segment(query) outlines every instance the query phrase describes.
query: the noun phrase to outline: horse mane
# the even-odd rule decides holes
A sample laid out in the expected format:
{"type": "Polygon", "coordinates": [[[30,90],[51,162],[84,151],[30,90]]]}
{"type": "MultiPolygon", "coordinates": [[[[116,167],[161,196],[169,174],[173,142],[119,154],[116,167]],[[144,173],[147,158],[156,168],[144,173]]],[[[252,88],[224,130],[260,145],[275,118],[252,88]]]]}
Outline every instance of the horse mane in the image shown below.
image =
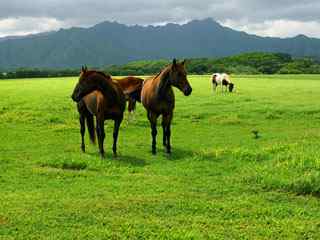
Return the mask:
{"type": "Polygon", "coordinates": [[[171,64],[169,65],[159,72],[157,76],[154,77],[155,80],[156,78],[160,77],[160,81],[157,89],[157,92],[159,96],[160,97],[164,95],[164,91],[168,85],[168,73],[172,66],[171,64]]]}
{"type": "Polygon", "coordinates": [[[165,69],[161,69],[158,73],[154,78],[157,78],[164,70],[165,69]]]}
{"type": "Polygon", "coordinates": [[[112,77],[111,76],[110,74],[107,74],[101,71],[89,70],[85,72],[84,73],[85,77],[89,77],[91,75],[95,73],[99,74],[108,79],[112,77]]]}
{"type": "Polygon", "coordinates": [[[100,74],[107,78],[111,78],[111,75],[109,74],[107,74],[101,71],[96,71],[96,73],[100,74]]]}
{"type": "Polygon", "coordinates": [[[111,75],[107,74],[104,73],[104,72],[92,70],[89,70],[84,73],[83,77],[90,78],[88,77],[95,78],[94,73],[103,78],[103,81],[98,80],[97,82],[98,82],[97,90],[101,91],[101,92],[110,102],[119,101],[119,97],[116,89],[115,84],[112,80],[111,75]]]}

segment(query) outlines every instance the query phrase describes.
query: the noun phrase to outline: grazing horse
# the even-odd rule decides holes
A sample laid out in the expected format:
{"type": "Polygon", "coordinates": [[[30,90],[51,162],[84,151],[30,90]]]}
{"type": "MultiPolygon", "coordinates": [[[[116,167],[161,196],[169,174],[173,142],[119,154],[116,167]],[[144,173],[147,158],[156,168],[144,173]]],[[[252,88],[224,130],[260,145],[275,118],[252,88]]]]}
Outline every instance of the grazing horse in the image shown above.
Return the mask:
{"type": "Polygon", "coordinates": [[[112,78],[113,80],[119,84],[123,91],[128,102],[128,109],[129,115],[134,112],[136,105],[136,101],[141,102],[141,92],[144,80],[144,79],[139,78],[131,76],[129,76],[124,78],[118,79],[112,78]]]}
{"type": "Polygon", "coordinates": [[[211,78],[213,86],[213,91],[215,92],[218,85],[221,85],[221,92],[223,92],[223,87],[224,85],[227,89],[228,87],[229,92],[232,92],[234,87],[234,85],[231,81],[229,75],[225,73],[214,73],[211,78]]]}
{"type": "Polygon", "coordinates": [[[166,148],[167,153],[171,153],[170,137],[171,133],[170,126],[173,115],[173,111],[175,106],[175,101],[174,92],[172,86],[176,87],[183,92],[185,96],[190,96],[192,89],[187,79],[187,74],[185,68],[185,61],[178,63],[174,58],[173,63],[163,69],[159,74],[146,80],[145,80],[141,93],[141,101],[143,105],[147,111],[147,116],[149,120],[151,125],[152,143],[152,153],[156,155],[157,118],[162,115],[163,140],[163,144],[166,148]]]}
{"type": "Polygon", "coordinates": [[[78,103],[78,110],[80,114],[80,119],[82,142],[81,147],[84,152],[85,150],[84,140],[85,124],[85,119],[87,119],[88,131],[92,142],[94,142],[94,127],[93,116],[96,116],[96,129],[98,140],[100,154],[103,159],[104,157],[104,149],[103,144],[105,136],[104,127],[104,122],[106,119],[110,119],[114,120],[113,145],[113,154],[116,156],[118,134],[120,125],[122,121],[125,108],[125,96],[120,86],[112,80],[111,76],[94,70],[87,70],[87,68],[82,67],[79,79],[79,81],[76,86],[71,97],[74,101],[78,103]]]}

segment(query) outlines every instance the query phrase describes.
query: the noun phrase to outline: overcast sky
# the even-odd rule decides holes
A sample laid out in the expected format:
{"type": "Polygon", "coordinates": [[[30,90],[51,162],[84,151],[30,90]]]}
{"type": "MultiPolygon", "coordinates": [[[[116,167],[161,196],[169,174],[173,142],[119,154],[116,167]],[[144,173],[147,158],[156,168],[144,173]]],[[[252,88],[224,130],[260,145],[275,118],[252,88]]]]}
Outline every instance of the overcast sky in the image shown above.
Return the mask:
{"type": "Polygon", "coordinates": [[[62,28],[68,28],[72,26],[78,26],[87,27],[106,20],[119,22],[132,25],[137,24],[147,25],[150,24],[161,24],[169,22],[182,23],[195,19],[200,19],[211,17],[226,26],[236,29],[263,36],[291,37],[300,34],[304,34],[308,36],[320,38],[320,0],[314,0],[222,0],[160,0],[156,1],[148,0],[40,0],[1,0],[0,5],[0,37],[10,35],[20,35],[55,30],[62,28]]]}

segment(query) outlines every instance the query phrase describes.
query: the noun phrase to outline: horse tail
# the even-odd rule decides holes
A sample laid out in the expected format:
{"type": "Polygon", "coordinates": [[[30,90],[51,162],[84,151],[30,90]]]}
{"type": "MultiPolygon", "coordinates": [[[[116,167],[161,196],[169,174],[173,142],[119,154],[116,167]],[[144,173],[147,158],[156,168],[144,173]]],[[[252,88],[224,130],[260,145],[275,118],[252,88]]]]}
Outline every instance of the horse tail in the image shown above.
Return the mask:
{"type": "Polygon", "coordinates": [[[87,127],[90,139],[93,144],[95,144],[95,138],[96,140],[95,133],[94,118],[92,114],[90,113],[89,115],[88,113],[86,117],[87,127]]]}
{"type": "Polygon", "coordinates": [[[136,99],[135,99],[131,97],[129,97],[128,104],[128,110],[129,112],[133,112],[135,110],[136,106],[136,99]]]}
{"type": "Polygon", "coordinates": [[[136,101],[141,102],[141,94],[142,86],[139,86],[136,90],[130,93],[129,94],[129,102],[131,98],[133,101],[134,99],[134,103],[136,101]]]}

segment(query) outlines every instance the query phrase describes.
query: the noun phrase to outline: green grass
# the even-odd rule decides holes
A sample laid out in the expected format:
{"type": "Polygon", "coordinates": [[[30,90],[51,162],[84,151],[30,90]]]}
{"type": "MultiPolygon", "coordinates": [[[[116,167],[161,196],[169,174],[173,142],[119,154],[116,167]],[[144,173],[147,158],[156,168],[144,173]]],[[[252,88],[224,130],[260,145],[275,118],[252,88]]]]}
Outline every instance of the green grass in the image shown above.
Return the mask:
{"type": "Polygon", "coordinates": [[[233,76],[236,87],[236,93],[212,95],[209,76],[189,76],[194,91],[190,97],[184,97],[181,92],[176,92],[176,106],[172,130],[172,156],[165,155],[161,142],[163,133],[158,125],[158,154],[152,157],[150,129],[143,107],[138,104],[134,122],[127,125],[124,120],[120,130],[118,146],[119,158],[113,158],[111,152],[113,123],[106,121],[106,134],[105,149],[108,155],[105,160],[100,160],[97,146],[90,145],[86,134],[87,153],[80,152],[80,137],[77,110],[70,97],[77,78],[39,79],[0,81],[0,239],[209,239],[320,239],[320,107],[319,103],[320,89],[320,76],[316,75],[233,76]],[[252,131],[258,131],[260,138],[255,138],[252,131]]]}

